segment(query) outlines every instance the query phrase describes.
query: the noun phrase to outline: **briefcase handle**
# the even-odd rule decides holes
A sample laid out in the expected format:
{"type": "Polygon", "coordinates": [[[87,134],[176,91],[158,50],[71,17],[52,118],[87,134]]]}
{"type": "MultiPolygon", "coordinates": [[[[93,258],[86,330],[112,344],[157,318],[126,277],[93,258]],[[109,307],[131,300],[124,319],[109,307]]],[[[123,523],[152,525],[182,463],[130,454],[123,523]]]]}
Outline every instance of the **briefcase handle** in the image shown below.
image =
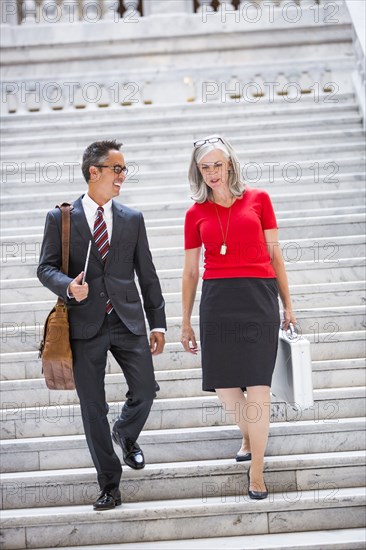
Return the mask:
{"type": "Polygon", "coordinates": [[[281,330],[284,332],[285,332],[286,336],[289,340],[295,340],[299,338],[299,336],[298,332],[297,332],[294,324],[293,323],[289,323],[289,326],[286,331],[281,326],[281,330]]]}

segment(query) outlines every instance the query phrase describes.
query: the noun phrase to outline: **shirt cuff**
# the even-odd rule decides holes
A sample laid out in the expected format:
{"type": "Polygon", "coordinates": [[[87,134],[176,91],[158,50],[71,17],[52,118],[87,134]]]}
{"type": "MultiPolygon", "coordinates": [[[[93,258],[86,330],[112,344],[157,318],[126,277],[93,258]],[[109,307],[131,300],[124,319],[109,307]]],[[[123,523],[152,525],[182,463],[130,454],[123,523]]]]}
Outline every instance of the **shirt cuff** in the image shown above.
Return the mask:
{"type": "Polygon", "coordinates": [[[73,299],[74,297],[69,291],[69,286],[66,291],[67,296],[69,299],[73,299]]]}
{"type": "Polygon", "coordinates": [[[150,332],[160,332],[164,334],[166,333],[166,329],[164,328],[154,328],[153,330],[152,328],[150,332]]]}

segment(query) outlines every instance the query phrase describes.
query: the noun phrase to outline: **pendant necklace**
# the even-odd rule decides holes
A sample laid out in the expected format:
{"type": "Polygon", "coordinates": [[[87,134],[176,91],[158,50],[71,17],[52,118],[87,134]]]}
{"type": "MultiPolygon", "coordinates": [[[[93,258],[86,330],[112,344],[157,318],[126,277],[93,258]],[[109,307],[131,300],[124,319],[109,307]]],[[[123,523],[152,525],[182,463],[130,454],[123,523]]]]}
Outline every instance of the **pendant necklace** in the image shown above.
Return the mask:
{"type": "Polygon", "coordinates": [[[233,205],[233,202],[229,208],[229,212],[225,236],[223,229],[220,217],[218,211],[217,206],[214,200],[213,198],[213,200],[219,222],[222,235],[223,242],[220,248],[220,255],[226,255],[227,251],[227,238],[230,220],[231,213],[231,209],[233,205]]]}

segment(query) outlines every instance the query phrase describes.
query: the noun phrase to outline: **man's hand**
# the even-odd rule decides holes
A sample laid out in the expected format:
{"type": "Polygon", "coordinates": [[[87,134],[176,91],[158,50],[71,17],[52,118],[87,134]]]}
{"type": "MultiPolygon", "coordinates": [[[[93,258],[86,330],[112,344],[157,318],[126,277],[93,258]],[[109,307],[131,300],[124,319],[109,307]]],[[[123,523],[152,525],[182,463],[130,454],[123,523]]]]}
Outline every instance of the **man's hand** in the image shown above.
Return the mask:
{"type": "Polygon", "coordinates": [[[161,332],[151,332],[150,337],[150,348],[152,355],[158,355],[162,353],[165,345],[165,334],[161,332]]]}
{"type": "Polygon", "coordinates": [[[70,284],[68,288],[69,295],[73,297],[77,302],[79,302],[87,298],[89,290],[88,284],[86,283],[82,284],[82,280],[84,272],[81,272],[70,284]]]}

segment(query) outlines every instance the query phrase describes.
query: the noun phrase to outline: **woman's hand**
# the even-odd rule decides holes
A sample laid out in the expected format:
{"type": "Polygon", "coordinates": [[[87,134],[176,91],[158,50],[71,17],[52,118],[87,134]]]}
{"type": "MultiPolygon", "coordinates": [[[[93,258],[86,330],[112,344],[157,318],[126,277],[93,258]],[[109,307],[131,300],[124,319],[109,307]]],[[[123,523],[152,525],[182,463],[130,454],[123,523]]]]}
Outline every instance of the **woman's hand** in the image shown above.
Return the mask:
{"type": "Polygon", "coordinates": [[[181,342],[186,352],[188,352],[195,355],[198,353],[198,346],[196,340],[194,331],[191,325],[183,325],[182,328],[181,342]]]}
{"type": "Polygon", "coordinates": [[[290,323],[292,323],[295,327],[297,322],[296,317],[294,313],[291,309],[284,309],[283,312],[283,320],[281,324],[281,328],[285,330],[289,328],[290,323]]]}

